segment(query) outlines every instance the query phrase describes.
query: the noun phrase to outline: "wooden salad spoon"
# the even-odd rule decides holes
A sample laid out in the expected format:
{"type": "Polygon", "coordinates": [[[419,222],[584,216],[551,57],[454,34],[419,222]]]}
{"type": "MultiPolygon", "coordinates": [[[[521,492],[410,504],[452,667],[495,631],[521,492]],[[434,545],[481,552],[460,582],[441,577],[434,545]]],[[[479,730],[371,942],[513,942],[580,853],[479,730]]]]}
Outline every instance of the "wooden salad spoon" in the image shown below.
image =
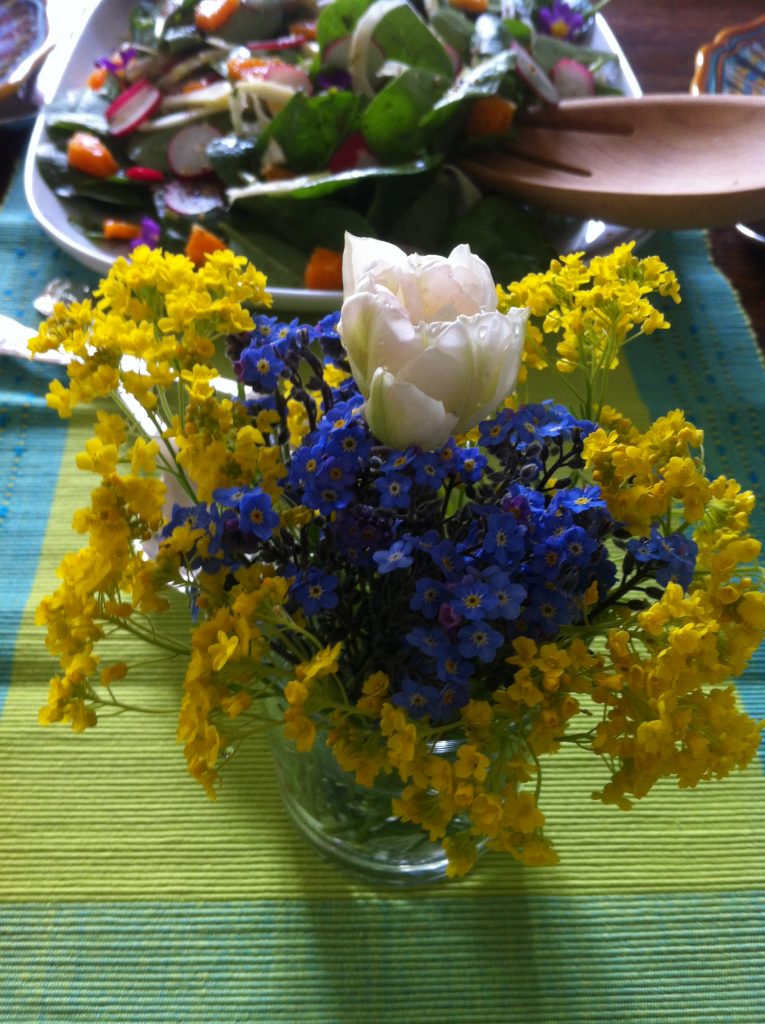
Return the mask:
{"type": "Polygon", "coordinates": [[[479,184],[565,214],[641,228],[670,229],[718,227],[765,218],[765,96],[659,94],[633,98],[610,97],[569,100],[528,114],[501,150],[482,152],[460,162],[461,168],[479,184]]]}

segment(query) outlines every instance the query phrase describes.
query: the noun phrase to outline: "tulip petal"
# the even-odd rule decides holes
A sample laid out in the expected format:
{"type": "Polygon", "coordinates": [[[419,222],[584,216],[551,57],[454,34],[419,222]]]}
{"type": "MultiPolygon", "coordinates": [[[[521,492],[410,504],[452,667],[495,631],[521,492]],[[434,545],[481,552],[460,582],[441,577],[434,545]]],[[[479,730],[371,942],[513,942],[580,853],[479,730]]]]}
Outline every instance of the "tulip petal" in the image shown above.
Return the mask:
{"type": "Polygon", "coordinates": [[[469,333],[472,356],[472,374],[467,381],[460,408],[451,408],[459,417],[455,429],[461,433],[469,429],[494,412],[515,387],[522,356],[528,312],[524,310],[510,310],[508,314],[488,313],[470,318],[469,333]]]}
{"type": "Polygon", "coordinates": [[[444,409],[443,403],[429,397],[413,384],[398,380],[386,370],[377,369],[372,380],[369,397],[364,407],[364,414],[371,430],[377,439],[393,448],[400,449],[413,445],[429,451],[443,447],[451,435],[456,419],[444,409]]]}
{"type": "Polygon", "coordinates": [[[351,370],[362,394],[367,395],[374,370],[380,366],[396,374],[422,347],[424,342],[418,340],[406,310],[388,290],[376,288],[372,291],[358,293],[348,298],[343,304],[340,323],[338,329],[349,359],[351,370]]]}
{"type": "Polygon", "coordinates": [[[357,237],[346,231],[343,258],[343,277],[344,299],[359,290],[361,278],[370,278],[370,284],[375,282],[378,275],[383,275],[393,267],[404,267],[407,263],[407,255],[398,247],[390,243],[375,239],[357,237]]]}

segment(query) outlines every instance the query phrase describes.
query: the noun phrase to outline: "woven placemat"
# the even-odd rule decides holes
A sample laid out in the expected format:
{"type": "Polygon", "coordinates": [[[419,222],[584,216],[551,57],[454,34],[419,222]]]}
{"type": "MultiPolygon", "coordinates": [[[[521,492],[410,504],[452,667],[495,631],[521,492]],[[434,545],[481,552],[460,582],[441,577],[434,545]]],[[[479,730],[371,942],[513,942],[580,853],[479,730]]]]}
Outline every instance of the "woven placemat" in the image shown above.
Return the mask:
{"type": "MultiPolygon", "coordinates": [[[[0,1022],[271,1022],[486,1022],[684,1021],[749,1022],[765,1021],[765,993],[762,973],[765,782],[760,764],[722,784],[682,793],[665,784],[628,815],[600,806],[588,797],[602,777],[594,759],[572,753],[553,758],[545,782],[545,807],[563,863],[555,869],[525,869],[491,855],[463,882],[401,893],[373,889],[321,860],[294,832],[277,798],[268,754],[255,744],[231,763],[219,802],[212,805],[186,773],[173,718],[182,666],[149,657],[131,685],[132,697],[171,713],[109,719],[84,736],[36,725],[52,665],[32,616],[37,601],[55,585],[55,566],[78,541],[70,526],[73,510],[85,503],[93,480],[73,467],[93,416],[85,409],[63,424],[43,404],[49,368],[12,362],[0,364],[0,660],[0,808],[0,1022]]],[[[639,418],[680,406],[705,430],[709,471],[729,473],[759,493],[765,373],[749,327],[728,285],[714,268],[702,233],[654,236],[645,249],[660,253],[680,277],[685,303],[672,311],[673,329],[635,345],[619,379],[619,403],[639,418]]],[[[31,300],[49,277],[84,274],[45,239],[27,212],[17,179],[0,215],[0,310],[33,324],[31,300]]],[[[765,667],[759,655],[739,688],[749,712],[762,716],[765,667]]],[[[756,529],[765,536],[761,493],[756,529]]]]}

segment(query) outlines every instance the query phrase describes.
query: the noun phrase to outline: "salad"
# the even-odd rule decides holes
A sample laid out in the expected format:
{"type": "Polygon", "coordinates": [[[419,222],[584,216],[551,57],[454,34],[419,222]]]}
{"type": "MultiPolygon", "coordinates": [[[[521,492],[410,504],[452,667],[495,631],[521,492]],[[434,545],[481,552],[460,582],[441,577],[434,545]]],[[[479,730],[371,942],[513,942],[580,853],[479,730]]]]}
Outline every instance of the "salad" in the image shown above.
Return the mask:
{"type": "Polygon", "coordinates": [[[549,240],[561,218],[478,189],[459,168],[460,158],[508,138],[528,107],[557,103],[559,98],[617,91],[608,83],[608,67],[616,56],[585,46],[594,7],[536,0],[336,0],[318,5],[312,0],[138,0],[131,10],[129,35],[112,54],[94,54],[93,72],[81,88],[67,92],[45,109],[47,142],[38,149],[38,168],[45,183],[66,205],[69,219],[82,233],[113,245],[115,256],[143,243],[186,254],[198,264],[215,248],[230,247],[255,263],[276,287],[338,290],[344,233],[387,239],[405,249],[441,253],[464,241],[489,263],[496,280],[510,280],[546,264],[554,253],[549,240]]]}

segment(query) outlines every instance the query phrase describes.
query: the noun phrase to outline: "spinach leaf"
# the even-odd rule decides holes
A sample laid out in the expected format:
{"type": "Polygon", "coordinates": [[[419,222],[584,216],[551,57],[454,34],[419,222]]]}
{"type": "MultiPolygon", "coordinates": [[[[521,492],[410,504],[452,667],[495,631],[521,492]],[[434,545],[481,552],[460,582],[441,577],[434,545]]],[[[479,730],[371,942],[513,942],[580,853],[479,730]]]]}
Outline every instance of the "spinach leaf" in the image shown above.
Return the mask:
{"type": "Polygon", "coordinates": [[[410,67],[429,71],[449,82],[453,80],[454,74],[452,63],[442,44],[428,26],[405,0],[401,1],[381,17],[372,33],[371,41],[381,54],[383,61],[392,61],[410,67]]]}
{"type": "Polygon", "coordinates": [[[37,160],[38,167],[45,182],[58,197],[68,199],[81,196],[107,204],[117,209],[124,207],[138,208],[150,206],[150,190],[144,185],[120,176],[105,178],[98,178],[78,172],[69,166],[66,154],[50,143],[39,148],[37,160]]]}
{"type": "Polygon", "coordinates": [[[317,40],[322,52],[332,43],[350,36],[358,20],[374,0],[335,0],[322,8],[317,23],[317,40]]]}
{"type": "Polygon", "coordinates": [[[531,46],[531,54],[548,73],[560,59],[565,58],[573,59],[589,67],[594,64],[599,66],[609,61],[617,61],[616,54],[586,48],[562,39],[548,35],[538,34],[534,39],[531,46]]]}
{"type": "Polygon", "coordinates": [[[409,68],[391,82],[374,97],[363,112],[361,119],[362,132],[371,150],[383,161],[392,163],[411,159],[424,148],[425,136],[421,124],[448,84],[445,79],[419,68],[409,68]]]}
{"type": "Polygon", "coordinates": [[[433,104],[433,110],[424,118],[424,125],[429,126],[442,120],[444,113],[453,113],[456,108],[464,102],[495,95],[499,90],[505,78],[515,65],[515,54],[511,51],[503,51],[467,72],[433,104]]]}
{"type": "Polygon", "coordinates": [[[89,89],[68,91],[45,107],[45,123],[48,130],[75,132],[80,130],[89,131],[102,136],[109,136],[109,128],[105,113],[109,103],[108,99],[89,89]]]}
{"type": "Polygon", "coordinates": [[[287,163],[291,169],[300,172],[314,171],[326,168],[331,157],[342,143],[358,126],[360,112],[364,102],[361,96],[347,91],[332,91],[310,97],[301,92],[296,93],[280,113],[276,115],[263,136],[264,142],[274,137],[284,151],[287,163]]]}
{"type": "Polygon", "coordinates": [[[464,64],[469,61],[474,30],[474,24],[465,14],[452,7],[438,7],[431,16],[430,23],[438,37],[454,49],[464,64]]]}
{"type": "Polygon", "coordinates": [[[156,6],[146,0],[141,0],[131,9],[129,22],[131,42],[151,49],[155,48],[157,44],[157,38],[155,30],[156,22],[156,6]]]}
{"type": "Polygon", "coordinates": [[[348,204],[335,201],[265,197],[248,205],[246,214],[237,214],[237,226],[243,229],[264,227],[290,242],[308,254],[317,246],[338,250],[343,250],[345,231],[361,236],[373,236],[375,232],[368,218],[361,212],[348,204]]]}
{"type": "Polygon", "coordinates": [[[440,157],[429,157],[391,166],[384,166],[354,169],[336,174],[329,172],[302,175],[295,178],[265,182],[227,190],[227,197],[229,204],[246,203],[250,200],[266,196],[292,196],[296,198],[318,198],[349,187],[366,180],[372,180],[379,177],[390,177],[421,174],[434,166],[440,161],[440,157]]]}
{"type": "Polygon", "coordinates": [[[161,131],[141,133],[135,132],[127,138],[127,155],[132,164],[148,167],[165,172],[169,169],[167,154],[169,142],[177,132],[179,128],[172,128],[161,131]]]}
{"type": "Polygon", "coordinates": [[[506,284],[546,265],[556,254],[546,236],[542,221],[507,197],[492,195],[483,198],[453,224],[451,244],[455,245],[464,242],[470,245],[471,249],[488,263],[497,282],[506,284]]]}
{"type": "Polygon", "coordinates": [[[243,173],[256,171],[258,157],[262,148],[258,137],[238,136],[233,132],[213,140],[208,144],[206,152],[214,171],[226,186],[240,186],[247,179],[243,177],[243,173]]]}
{"type": "Polygon", "coordinates": [[[243,255],[260,271],[265,274],[272,285],[281,287],[296,288],[304,288],[304,271],[307,255],[297,247],[270,232],[248,226],[246,230],[242,230],[229,219],[224,228],[228,241],[234,250],[243,255]]]}

